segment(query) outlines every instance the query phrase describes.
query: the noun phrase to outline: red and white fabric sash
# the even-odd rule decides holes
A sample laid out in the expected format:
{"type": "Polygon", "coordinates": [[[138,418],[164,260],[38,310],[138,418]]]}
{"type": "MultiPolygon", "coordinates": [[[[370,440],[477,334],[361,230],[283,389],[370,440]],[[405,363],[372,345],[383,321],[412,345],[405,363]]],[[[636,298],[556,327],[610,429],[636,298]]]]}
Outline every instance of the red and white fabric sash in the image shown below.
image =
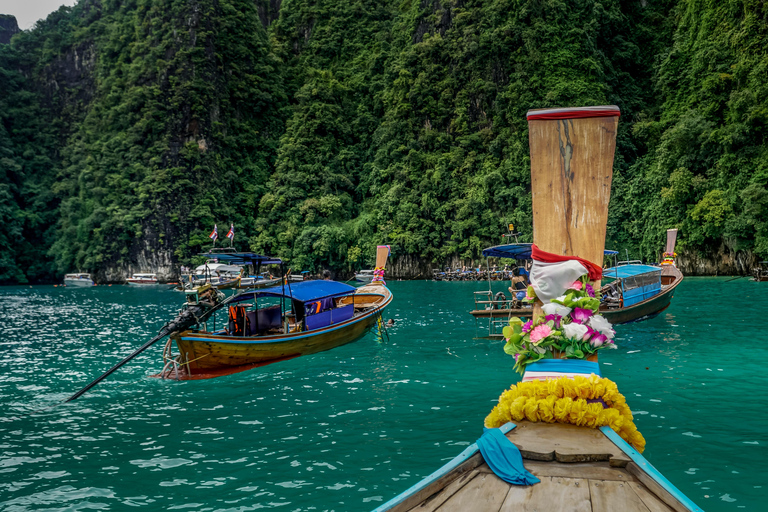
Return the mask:
{"type": "Polygon", "coordinates": [[[562,295],[578,279],[585,274],[589,274],[589,279],[593,281],[602,278],[602,268],[591,262],[575,256],[563,256],[542,251],[533,243],[532,248],[533,264],[530,273],[530,280],[537,297],[544,303],[548,303],[553,299],[562,295]]]}

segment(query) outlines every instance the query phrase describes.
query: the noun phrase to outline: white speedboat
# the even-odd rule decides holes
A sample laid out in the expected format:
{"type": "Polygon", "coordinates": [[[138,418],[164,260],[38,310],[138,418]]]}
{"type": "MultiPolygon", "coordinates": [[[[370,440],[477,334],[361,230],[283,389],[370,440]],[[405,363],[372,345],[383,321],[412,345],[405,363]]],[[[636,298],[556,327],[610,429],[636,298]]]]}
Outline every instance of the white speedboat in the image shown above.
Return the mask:
{"type": "Polygon", "coordinates": [[[215,287],[237,287],[239,279],[243,272],[243,266],[217,262],[210,260],[206,263],[198,266],[191,277],[191,286],[200,286],[209,283],[215,287]]]}
{"type": "Polygon", "coordinates": [[[374,270],[361,270],[355,274],[355,280],[359,282],[368,283],[372,282],[374,275],[374,270]]]}
{"type": "Polygon", "coordinates": [[[74,274],[66,274],[64,278],[64,286],[70,286],[81,287],[94,286],[95,284],[91,277],[89,273],[78,273],[74,274]]]}
{"type": "Polygon", "coordinates": [[[137,274],[133,274],[131,278],[127,279],[127,283],[130,285],[155,285],[159,284],[155,273],[137,273],[137,274]]]}
{"type": "Polygon", "coordinates": [[[246,288],[261,288],[274,285],[280,283],[280,279],[272,277],[269,275],[265,275],[261,275],[253,276],[245,276],[241,278],[239,288],[243,289],[246,288]]]}

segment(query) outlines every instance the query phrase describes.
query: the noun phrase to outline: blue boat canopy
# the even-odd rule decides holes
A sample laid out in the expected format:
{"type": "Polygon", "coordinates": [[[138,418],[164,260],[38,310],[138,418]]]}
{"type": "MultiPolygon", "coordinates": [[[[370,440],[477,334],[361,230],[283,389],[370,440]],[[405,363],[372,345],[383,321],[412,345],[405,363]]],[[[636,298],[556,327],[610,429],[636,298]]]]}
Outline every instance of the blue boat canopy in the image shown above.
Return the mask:
{"type": "Polygon", "coordinates": [[[278,285],[244,293],[238,295],[238,301],[248,300],[261,297],[285,297],[304,303],[323,299],[343,296],[351,294],[355,292],[356,288],[341,282],[320,280],[304,281],[292,283],[289,285],[278,285]]]}
{"type": "MultiPolygon", "coordinates": [[[[495,257],[522,260],[531,259],[531,248],[532,244],[528,243],[519,243],[515,244],[509,244],[496,246],[484,249],[482,255],[488,257],[495,257]]],[[[605,255],[613,255],[618,254],[618,251],[606,250],[604,252],[605,255]]]]}
{"type": "Polygon", "coordinates": [[[603,277],[616,279],[617,278],[626,278],[636,276],[642,274],[654,272],[660,272],[662,268],[654,266],[635,264],[628,264],[603,270],[603,277]]]}
{"type": "Polygon", "coordinates": [[[282,260],[274,257],[247,252],[212,252],[206,253],[202,253],[199,255],[212,259],[216,259],[220,262],[224,263],[239,264],[258,264],[262,265],[277,264],[282,264],[282,260]]]}

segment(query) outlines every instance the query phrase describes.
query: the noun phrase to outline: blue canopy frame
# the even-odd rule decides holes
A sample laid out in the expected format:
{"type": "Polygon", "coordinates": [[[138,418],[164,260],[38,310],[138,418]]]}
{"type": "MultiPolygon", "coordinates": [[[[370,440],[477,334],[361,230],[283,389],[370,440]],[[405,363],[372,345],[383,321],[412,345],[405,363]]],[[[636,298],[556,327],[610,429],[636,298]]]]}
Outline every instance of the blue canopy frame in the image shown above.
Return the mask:
{"type": "MultiPolygon", "coordinates": [[[[522,260],[531,259],[532,244],[528,243],[517,243],[515,244],[508,244],[496,246],[484,249],[482,253],[484,257],[495,257],[522,260]]],[[[618,251],[609,250],[605,250],[604,255],[614,255],[618,254],[618,251]]]]}
{"type": "Polygon", "coordinates": [[[631,277],[646,273],[655,272],[661,272],[661,268],[656,266],[635,264],[630,264],[626,265],[622,265],[615,267],[608,268],[603,270],[603,277],[617,279],[631,277]]]}
{"type": "Polygon", "coordinates": [[[201,253],[200,256],[204,256],[210,259],[216,259],[223,263],[240,264],[267,265],[272,264],[283,264],[282,260],[274,257],[247,252],[213,252],[201,253]]]}
{"type": "Polygon", "coordinates": [[[304,281],[293,283],[290,286],[286,285],[280,285],[247,292],[238,295],[238,302],[241,301],[255,299],[262,297],[282,297],[305,303],[324,299],[340,297],[355,293],[356,288],[347,284],[335,281],[316,280],[314,281],[304,281]]]}

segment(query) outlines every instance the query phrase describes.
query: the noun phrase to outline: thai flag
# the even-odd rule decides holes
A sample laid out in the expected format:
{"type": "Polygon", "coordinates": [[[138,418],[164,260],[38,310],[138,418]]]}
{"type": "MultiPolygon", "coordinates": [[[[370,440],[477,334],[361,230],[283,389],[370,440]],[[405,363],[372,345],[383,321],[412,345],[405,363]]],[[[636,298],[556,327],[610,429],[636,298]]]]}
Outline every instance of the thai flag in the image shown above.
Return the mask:
{"type": "Polygon", "coordinates": [[[215,241],[218,237],[218,234],[217,227],[215,224],[214,229],[209,236],[209,238],[215,241]]]}
{"type": "Polygon", "coordinates": [[[233,240],[234,236],[234,227],[232,223],[229,231],[226,236],[228,238],[231,240],[233,240]]]}

